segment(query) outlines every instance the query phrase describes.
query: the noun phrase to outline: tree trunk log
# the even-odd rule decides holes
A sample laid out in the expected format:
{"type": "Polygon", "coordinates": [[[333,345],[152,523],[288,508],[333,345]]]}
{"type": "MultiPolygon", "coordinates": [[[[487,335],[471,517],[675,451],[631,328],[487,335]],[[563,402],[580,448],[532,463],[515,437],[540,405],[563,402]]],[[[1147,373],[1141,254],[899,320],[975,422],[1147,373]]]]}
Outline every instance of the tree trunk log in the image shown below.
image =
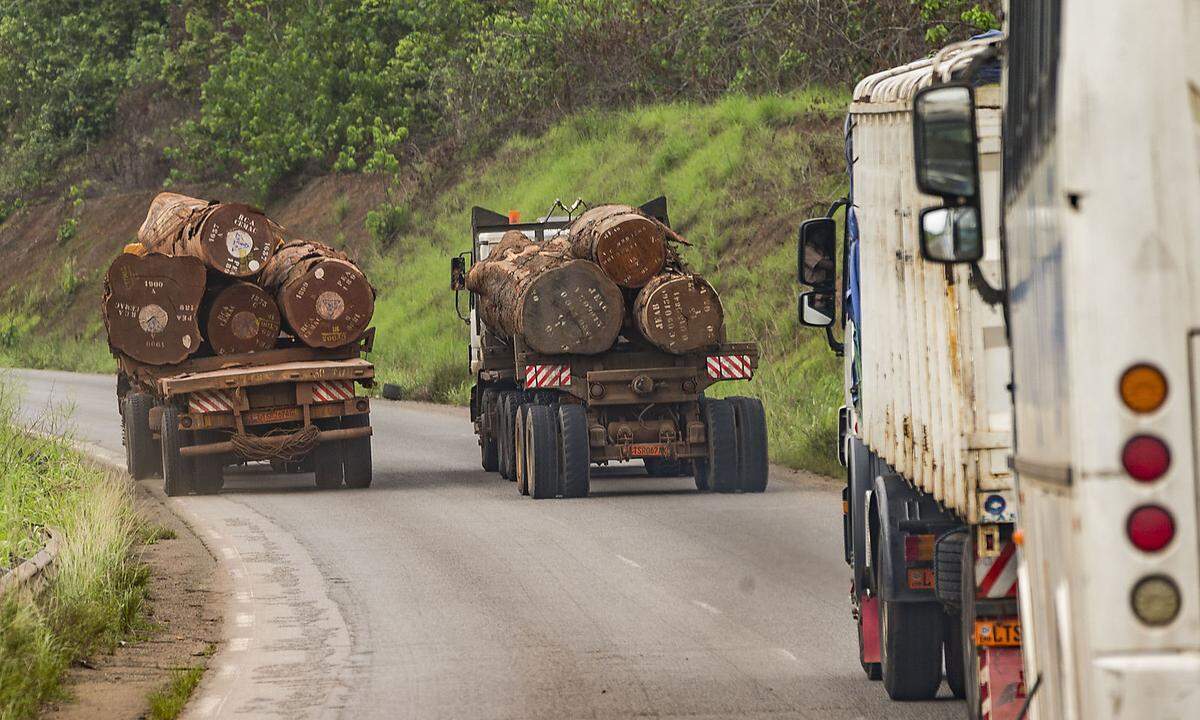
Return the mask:
{"type": "Polygon", "coordinates": [[[173,193],[160,193],[152,202],[146,218],[138,232],[138,239],[148,251],[178,256],[192,256],[200,259],[209,267],[230,277],[247,278],[257,275],[267,263],[279,241],[278,227],[257,209],[238,203],[214,203],[173,193]]]}
{"type": "Polygon", "coordinates": [[[222,355],[242,353],[273,349],[277,343],[281,322],[280,313],[275,300],[267,291],[251,283],[243,282],[234,282],[227,285],[210,288],[206,295],[201,316],[203,333],[213,353],[222,355]]]}
{"type": "Polygon", "coordinates": [[[725,339],[722,303],[718,295],[711,285],[700,276],[692,274],[664,274],[656,277],[640,290],[634,302],[633,313],[634,324],[645,339],[663,351],[675,354],[684,354],[722,343],[725,339]]]}
{"type": "Polygon", "coordinates": [[[139,255],[124,252],[113,261],[106,275],[103,305],[103,316],[111,348],[142,363],[157,365],[174,364],[184,360],[199,348],[202,336],[197,323],[197,313],[205,291],[206,269],[201,260],[190,257],[172,257],[160,254],[139,255]]]}
{"type": "Polygon", "coordinates": [[[589,209],[573,222],[569,231],[571,254],[576,258],[594,261],[618,285],[628,288],[640,288],[661,272],[667,259],[666,226],[629,206],[623,205],[604,205],[589,209]]]}
{"type": "Polygon", "coordinates": [[[311,241],[293,240],[279,248],[264,269],[259,284],[275,295],[286,328],[309,347],[340,347],[358,340],[367,328],[373,315],[375,291],[362,271],[344,254],[325,245],[311,241]]]}
{"type": "Polygon", "coordinates": [[[610,349],[620,333],[624,312],[624,304],[620,288],[592,262],[571,258],[569,241],[560,237],[539,244],[517,231],[509,231],[486,259],[476,264],[468,275],[467,288],[478,296],[476,308],[485,325],[505,341],[520,336],[527,347],[541,354],[597,354],[610,349]]]}

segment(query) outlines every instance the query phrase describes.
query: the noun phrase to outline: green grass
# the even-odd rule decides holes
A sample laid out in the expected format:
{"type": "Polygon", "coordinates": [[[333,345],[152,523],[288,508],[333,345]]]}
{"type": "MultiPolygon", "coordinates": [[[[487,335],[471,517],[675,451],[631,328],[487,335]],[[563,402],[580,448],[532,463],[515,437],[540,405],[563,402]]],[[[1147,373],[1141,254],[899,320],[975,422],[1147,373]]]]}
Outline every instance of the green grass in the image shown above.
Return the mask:
{"type": "Polygon", "coordinates": [[[149,720],[174,720],[180,715],[191,695],[199,684],[205,671],[204,666],[176,669],[167,685],[149,696],[149,720]]]}
{"type": "Polygon", "coordinates": [[[72,450],[58,423],[48,419],[39,429],[56,434],[48,438],[25,434],[14,421],[15,398],[6,378],[0,385],[0,564],[9,567],[34,554],[45,542],[40,528],[48,525],[62,529],[64,541],[51,586],[35,596],[26,591],[10,593],[0,603],[0,719],[11,720],[33,717],[44,700],[61,696],[60,680],[70,663],[112,645],[139,625],[148,570],[132,559],[131,550],[138,537],[138,522],[127,482],[90,464],[72,450]]]}
{"type": "Polygon", "coordinates": [[[841,403],[838,365],[820,333],[800,327],[795,318],[794,234],[801,219],[824,212],[825,204],[843,192],[840,121],[847,101],[841,94],[815,90],[782,96],[755,97],[733,96],[711,105],[671,104],[613,113],[584,113],[559,124],[540,137],[513,137],[490,159],[462,172],[463,182],[421,204],[395,243],[395,251],[370,258],[369,269],[381,289],[375,320],[378,332],[373,358],[384,381],[397,383],[408,398],[463,404],[470,388],[465,364],[467,329],[455,316],[453,294],[448,291],[448,256],[469,248],[469,209],[476,204],[503,213],[516,208],[527,219],[543,214],[555,199],[639,203],[666,194],[673,226],[694,243],[687,259],[717,286],[725,303],[731,340],[756,340],[764,353],[758,377],[750,383],[722,383],[713,394],[749,394],[763,397],[769,417],[772,459],[786,465],[827,473],[835,471],[836,407],[841,403]]]}

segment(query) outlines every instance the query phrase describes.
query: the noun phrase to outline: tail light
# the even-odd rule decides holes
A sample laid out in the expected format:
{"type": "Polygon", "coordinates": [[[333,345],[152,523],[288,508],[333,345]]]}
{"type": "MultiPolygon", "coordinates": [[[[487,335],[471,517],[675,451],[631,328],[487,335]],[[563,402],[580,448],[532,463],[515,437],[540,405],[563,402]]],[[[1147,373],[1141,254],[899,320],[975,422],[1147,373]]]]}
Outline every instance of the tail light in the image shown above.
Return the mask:
{"type": "Polygon", "coordinates": [[[1145,552],[1156,552],[1162,550],[1173,540],[1176,530],[1172,516],[1166,509],[1156,505],[1147,505],[1135,509],[1130,515],[1127,522],[1127,533],[1130,540],[1137,548],[1145,552]]]}
{"type": "Polygon", "coordinates": [[[927,562],[931,561],[934,553],[935,535],[931,534],[905,535],[905,563],[927,562]]]}
{"type": "Polygon", "coordinates": [[[1162,626],[1170,624],[1178,615],[1181,604],[1181,598],[1179,588],[1171,578],[1163,575],[1153,575],[1141,579],[1135,586],[1131,594],[1131,605],[1135,615],[1144,623],[1151,626],[1162,626]]]}
{"type": "Polygon", "coordinates": [[[1146,364],[1139,364],[1128,368],[1122,376],[1119,384],[1122,400],[1129,409],[1138,413],[1150,413],[1161,407],[1167,398],[1168,386],[1165,376],[1154,366],[1146,364]]]}
{"type": "Polygon", "coordinates": [[[1140,435],[1132,438],[1126,443],[1122,453],[1122,462],[1126,472],[1136,480],[1143,482],[1151,482],[1163,476],[1170,467],[1171,458],[1169,449],[1166,444],[1159,438],[1147,435],[1140,435]]]}

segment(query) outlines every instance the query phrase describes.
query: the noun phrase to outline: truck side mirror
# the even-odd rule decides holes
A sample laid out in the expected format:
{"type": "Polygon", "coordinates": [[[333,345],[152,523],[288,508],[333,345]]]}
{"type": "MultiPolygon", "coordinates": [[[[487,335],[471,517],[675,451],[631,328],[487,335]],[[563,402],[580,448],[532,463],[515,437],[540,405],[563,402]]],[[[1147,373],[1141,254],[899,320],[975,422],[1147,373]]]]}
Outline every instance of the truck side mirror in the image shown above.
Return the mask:
{"type": "Polygon", "coordinates": [[[464,257],[456,257],[451,258],[450,279],[450,289],[456,292],[464,289],[466,281],[466,265],[464,257]]]}
{"type": "Polygon", "coordinates": [[[813,327],[823,327],[827,328],[833,325],[836,313],[835,306],[835,294],[831,291],[821,291],[815,290],[803,293],[799,297],[799,320],[802,325],[813,327]]]}
{"type": "Polygon", "coordinates": [[[972,205],[954,207],[928,208],[920,213],[920,232],[922,256],[929,261],[941,263],[955,263],[978,262],[983,256],[982,234],[978,209],[972,205]]]}
{"type": "Polygon", "coordinates": [[[939,196],[950,202],[977,204],[979,189],[979,175],[977,163],[977,136],[973,87],[963,83],[949,83],[925,88],[915,94],[913,115],[914,149],[917,185],[922,192],[939,196]]]}
{"type": "Polygon", "coordinates": [[[833,219],[827,217],[807,220],[802,223],[799,230],[797,257],[799,282],[813,287],[819,290],[831,290],[834,286],[836,278],[836,225],[833,219]]]}

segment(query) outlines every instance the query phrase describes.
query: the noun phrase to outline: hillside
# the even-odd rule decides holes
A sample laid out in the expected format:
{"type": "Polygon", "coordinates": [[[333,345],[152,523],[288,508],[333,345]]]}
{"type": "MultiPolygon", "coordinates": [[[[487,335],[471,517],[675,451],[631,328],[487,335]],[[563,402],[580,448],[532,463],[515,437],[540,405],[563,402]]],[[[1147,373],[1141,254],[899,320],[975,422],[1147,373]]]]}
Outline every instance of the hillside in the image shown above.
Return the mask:
{"type": "MultiPolygon", "coordinates": [[[[367,265],[380,291],[375,324],[379,330],[373,357],[385,381],[398,383],[409,398],[464,403],[469,389],[465,364],[466,327],[455,316],[453,294],[448,291],[448,257],[469,247],[469,212],[473,204],[532,217],[545,212],[556,199],[639,203],[665,193],[674,226],[693,242],[690,261],[712,278],[725,299],[733,338],[758,340],[765,350],[760,376],[749,385],[726,383],[722,391],[764,396],[772,426],[772,453],[777,462],[818,471],[831,472],[838,388],[836,365],[819,334],[799,328],[795,320],[794,236],[797,225],[842,192],[841,120],[847,98],[833,92],[811,91],[755,98],[733,95],[713,104],[659,104],[628,111],[579,113],[537,135],[512,137],[497,150],[462,166],[450,162],[423,171],[437,178],[422,187],[383,176],[349,174],[321,176],[267,204],[267,210],[291,230],[347,246],[367,265]]],[[[0,277],[0,360],[7,364],[99,371],[112,370],[98,312],[103,269],[113,254],[134,235],[154,190],[103,196],[30,205],[0,225],[0,263],[21,270],[0,277]]],[[[189,187],[189,191],[232,198],[229,188],[189,187]]]]}

